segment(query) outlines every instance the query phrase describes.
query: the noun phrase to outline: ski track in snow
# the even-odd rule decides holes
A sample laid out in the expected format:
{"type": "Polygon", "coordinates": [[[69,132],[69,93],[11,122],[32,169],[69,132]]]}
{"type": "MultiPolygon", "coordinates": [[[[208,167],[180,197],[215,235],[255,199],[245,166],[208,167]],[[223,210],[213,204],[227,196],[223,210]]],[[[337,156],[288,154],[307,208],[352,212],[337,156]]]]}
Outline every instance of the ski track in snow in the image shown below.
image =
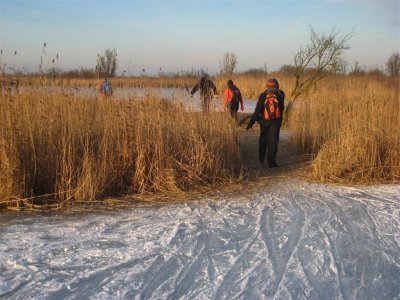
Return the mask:
{"type": "Polygon", "coordinates": [[[287,179],[260,189],[247,191],[230,199],[210,198],[186,203],[159,205],[142,204],[124,211],[67,215],[47,214],[12,214],[4,213],[0,215],[0,299],[400,299],[400,185],[388,185],[352,188],[312,184],[293,179],[287,179]]]}

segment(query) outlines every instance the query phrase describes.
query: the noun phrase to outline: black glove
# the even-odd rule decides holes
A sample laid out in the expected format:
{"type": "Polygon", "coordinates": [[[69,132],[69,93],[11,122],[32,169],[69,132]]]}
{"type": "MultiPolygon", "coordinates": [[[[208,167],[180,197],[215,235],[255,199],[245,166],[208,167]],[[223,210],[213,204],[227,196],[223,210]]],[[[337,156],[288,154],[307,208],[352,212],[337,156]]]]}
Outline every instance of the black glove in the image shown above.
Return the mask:
{"type": "Polygon", "coordinates": [[[248,130],[252,128],[252,125],[250,123],[246,128],[246,130],[248,130]]]}

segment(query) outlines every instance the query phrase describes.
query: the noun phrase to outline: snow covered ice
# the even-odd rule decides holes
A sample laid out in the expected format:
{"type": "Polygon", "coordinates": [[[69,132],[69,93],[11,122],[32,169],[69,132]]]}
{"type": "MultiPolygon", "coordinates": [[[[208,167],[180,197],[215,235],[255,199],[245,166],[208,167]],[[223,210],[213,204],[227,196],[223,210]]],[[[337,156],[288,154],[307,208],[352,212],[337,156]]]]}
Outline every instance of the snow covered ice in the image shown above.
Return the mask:
{"type": "Polygon", "coordinates": [[[386,185],[367,187],[342,187],[313,184],[293,179],[281,179],[277,184],[249,190],[240,195],[210,198],[177,204],[142,204],[130,209],[108,212],[79,213],[70,215],[54,214],[0,214],[0,299],[388,299],[400,299],[400,185],[386,185]]]}

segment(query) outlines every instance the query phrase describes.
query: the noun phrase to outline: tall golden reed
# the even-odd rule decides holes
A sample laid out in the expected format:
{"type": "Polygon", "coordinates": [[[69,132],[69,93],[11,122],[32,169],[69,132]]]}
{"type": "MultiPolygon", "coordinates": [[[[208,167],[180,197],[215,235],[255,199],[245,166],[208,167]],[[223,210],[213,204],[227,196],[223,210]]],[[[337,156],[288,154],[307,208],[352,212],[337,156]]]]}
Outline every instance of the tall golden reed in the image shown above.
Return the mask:
{"type": "Polygon", "coordinates": [[[107,196],[135,193],[180,191],[189,190],[235,177],[240,172],[241,166],[236,125],[226,113],[211,113],[207,115],[192,111],[186,112],[181,102],[172,103],[149,95],[144,99],[88,98],[59,93],[37,91],[29,94],[23,93],[11,97],[3,94],[0,99],[0,184],[0,206],[14,206],[28,203],[25,199],[33,197],[35,203],[42,201],[55,204],[92,200],[107,196]]]}
{"type": "MultiPolygon", "coordinates": [[[[46,92],[43,86],[95,86],[98,81],[81,79],[59,82],[55,79],[27,78],[34,87],[34,93],[11,96],[0,94],[0,206],[21,205],[21,199],[46,195],[56,203],[89,200],[108,195],[162,191],[177,191],[194,189],[202,185],[216,182],[235,176],[241,168],[237,132],[232,121],[221,113],[213,113],[205,117],[201,113],[191,112],[186,113],[181,103],[172,104],[149,95],[145,100],[133,99],[94,99],[70,95],[57,88],[52,92],[46,92]]],[[[310,169],[312,178],[324,182],[400,182],[400,118],[399,79],[369,76],[330,76],[319,83],[317,92],[307,97],[298,100],[288,121],[294,146],[302,151],[315,154],[310,169]]],[[[188,87],[197,81],[193,78],[163,79],[123,78],[117,80],[117,86],[170,87],[188,87]]],[[[233,79],[246,98],[257,98],[264,88],[265,78],[261,76],[235,75],[233,79]]],[[[293,82],[292,78],[278,74],[270,74],[278,79],[288,98],[293,82]]],[[[220,93],[225,89],[227,77],[220,76],[214,79],[220,93]]]]}
{"type": "Polygon", "coordinates": [[[302,151],[315,154],[315,158],[312,162],[311,174],[314,179],[324,182],[344,182],[348,183],[383,182],[400,182],[400,97],[399,88],[400,80],[396,78],[365,76],[360,77],[352,76],[337,76],[329,78],[321,83],[316,93],[298,101],[289,120],[294,144],[302,151]]]}

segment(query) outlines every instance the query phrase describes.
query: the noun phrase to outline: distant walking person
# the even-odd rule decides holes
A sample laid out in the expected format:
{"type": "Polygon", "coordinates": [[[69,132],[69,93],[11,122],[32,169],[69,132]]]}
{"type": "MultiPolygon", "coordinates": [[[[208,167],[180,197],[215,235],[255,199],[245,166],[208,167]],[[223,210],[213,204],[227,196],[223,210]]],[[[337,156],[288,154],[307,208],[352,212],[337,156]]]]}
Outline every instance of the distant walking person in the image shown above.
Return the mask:
{"type": "Polygon", "coordinates": [[[225,109],[229,109],[230,115],[236,119],[237,119],[237,113],[239,109],[239,103],[240,105],[241,110],[243,113],[244,107],[243,99],[239,89],[233,82],[232,80],[228,80],[227,84],[228,88],[225,90],[224,101],[224,107],[225,109]]]}
{"type": "Polygon", "coordinates": [[[246,130],[250,129],[257,120],[260,124],[259,151],[259,159],[263,167],[264,163],[267,147],[268,149],[267,160],[269,169],[277,166],[275,159],[277,152],[279,139],[279,135],[283,117],[285,93],[279,89],[279,85],[277,79],[268,79],[266,83],[267,89],[260,95],[254,112],[250,120],[246,130]]]}
{"type": "Polygon", "coordinates": [[[210,109],[210,105],[212,97],[217,94],[217,90],[215,84],[208,78],[208,74],[201,77],[201,78],[193,88],[190,94],[191,94],[192,97],[193,95],[196,91],[200,89],[200,97],[203,113],[208,113],[210,109]]]}
{"type": "Polygon", "coordinates": [[[111,96],[113,92],[112,89],[111,85],[107,79],[106,77],[101,84],[100,87],[100,93],[102,93],[102,94],[107,96],[111,96]]]}

